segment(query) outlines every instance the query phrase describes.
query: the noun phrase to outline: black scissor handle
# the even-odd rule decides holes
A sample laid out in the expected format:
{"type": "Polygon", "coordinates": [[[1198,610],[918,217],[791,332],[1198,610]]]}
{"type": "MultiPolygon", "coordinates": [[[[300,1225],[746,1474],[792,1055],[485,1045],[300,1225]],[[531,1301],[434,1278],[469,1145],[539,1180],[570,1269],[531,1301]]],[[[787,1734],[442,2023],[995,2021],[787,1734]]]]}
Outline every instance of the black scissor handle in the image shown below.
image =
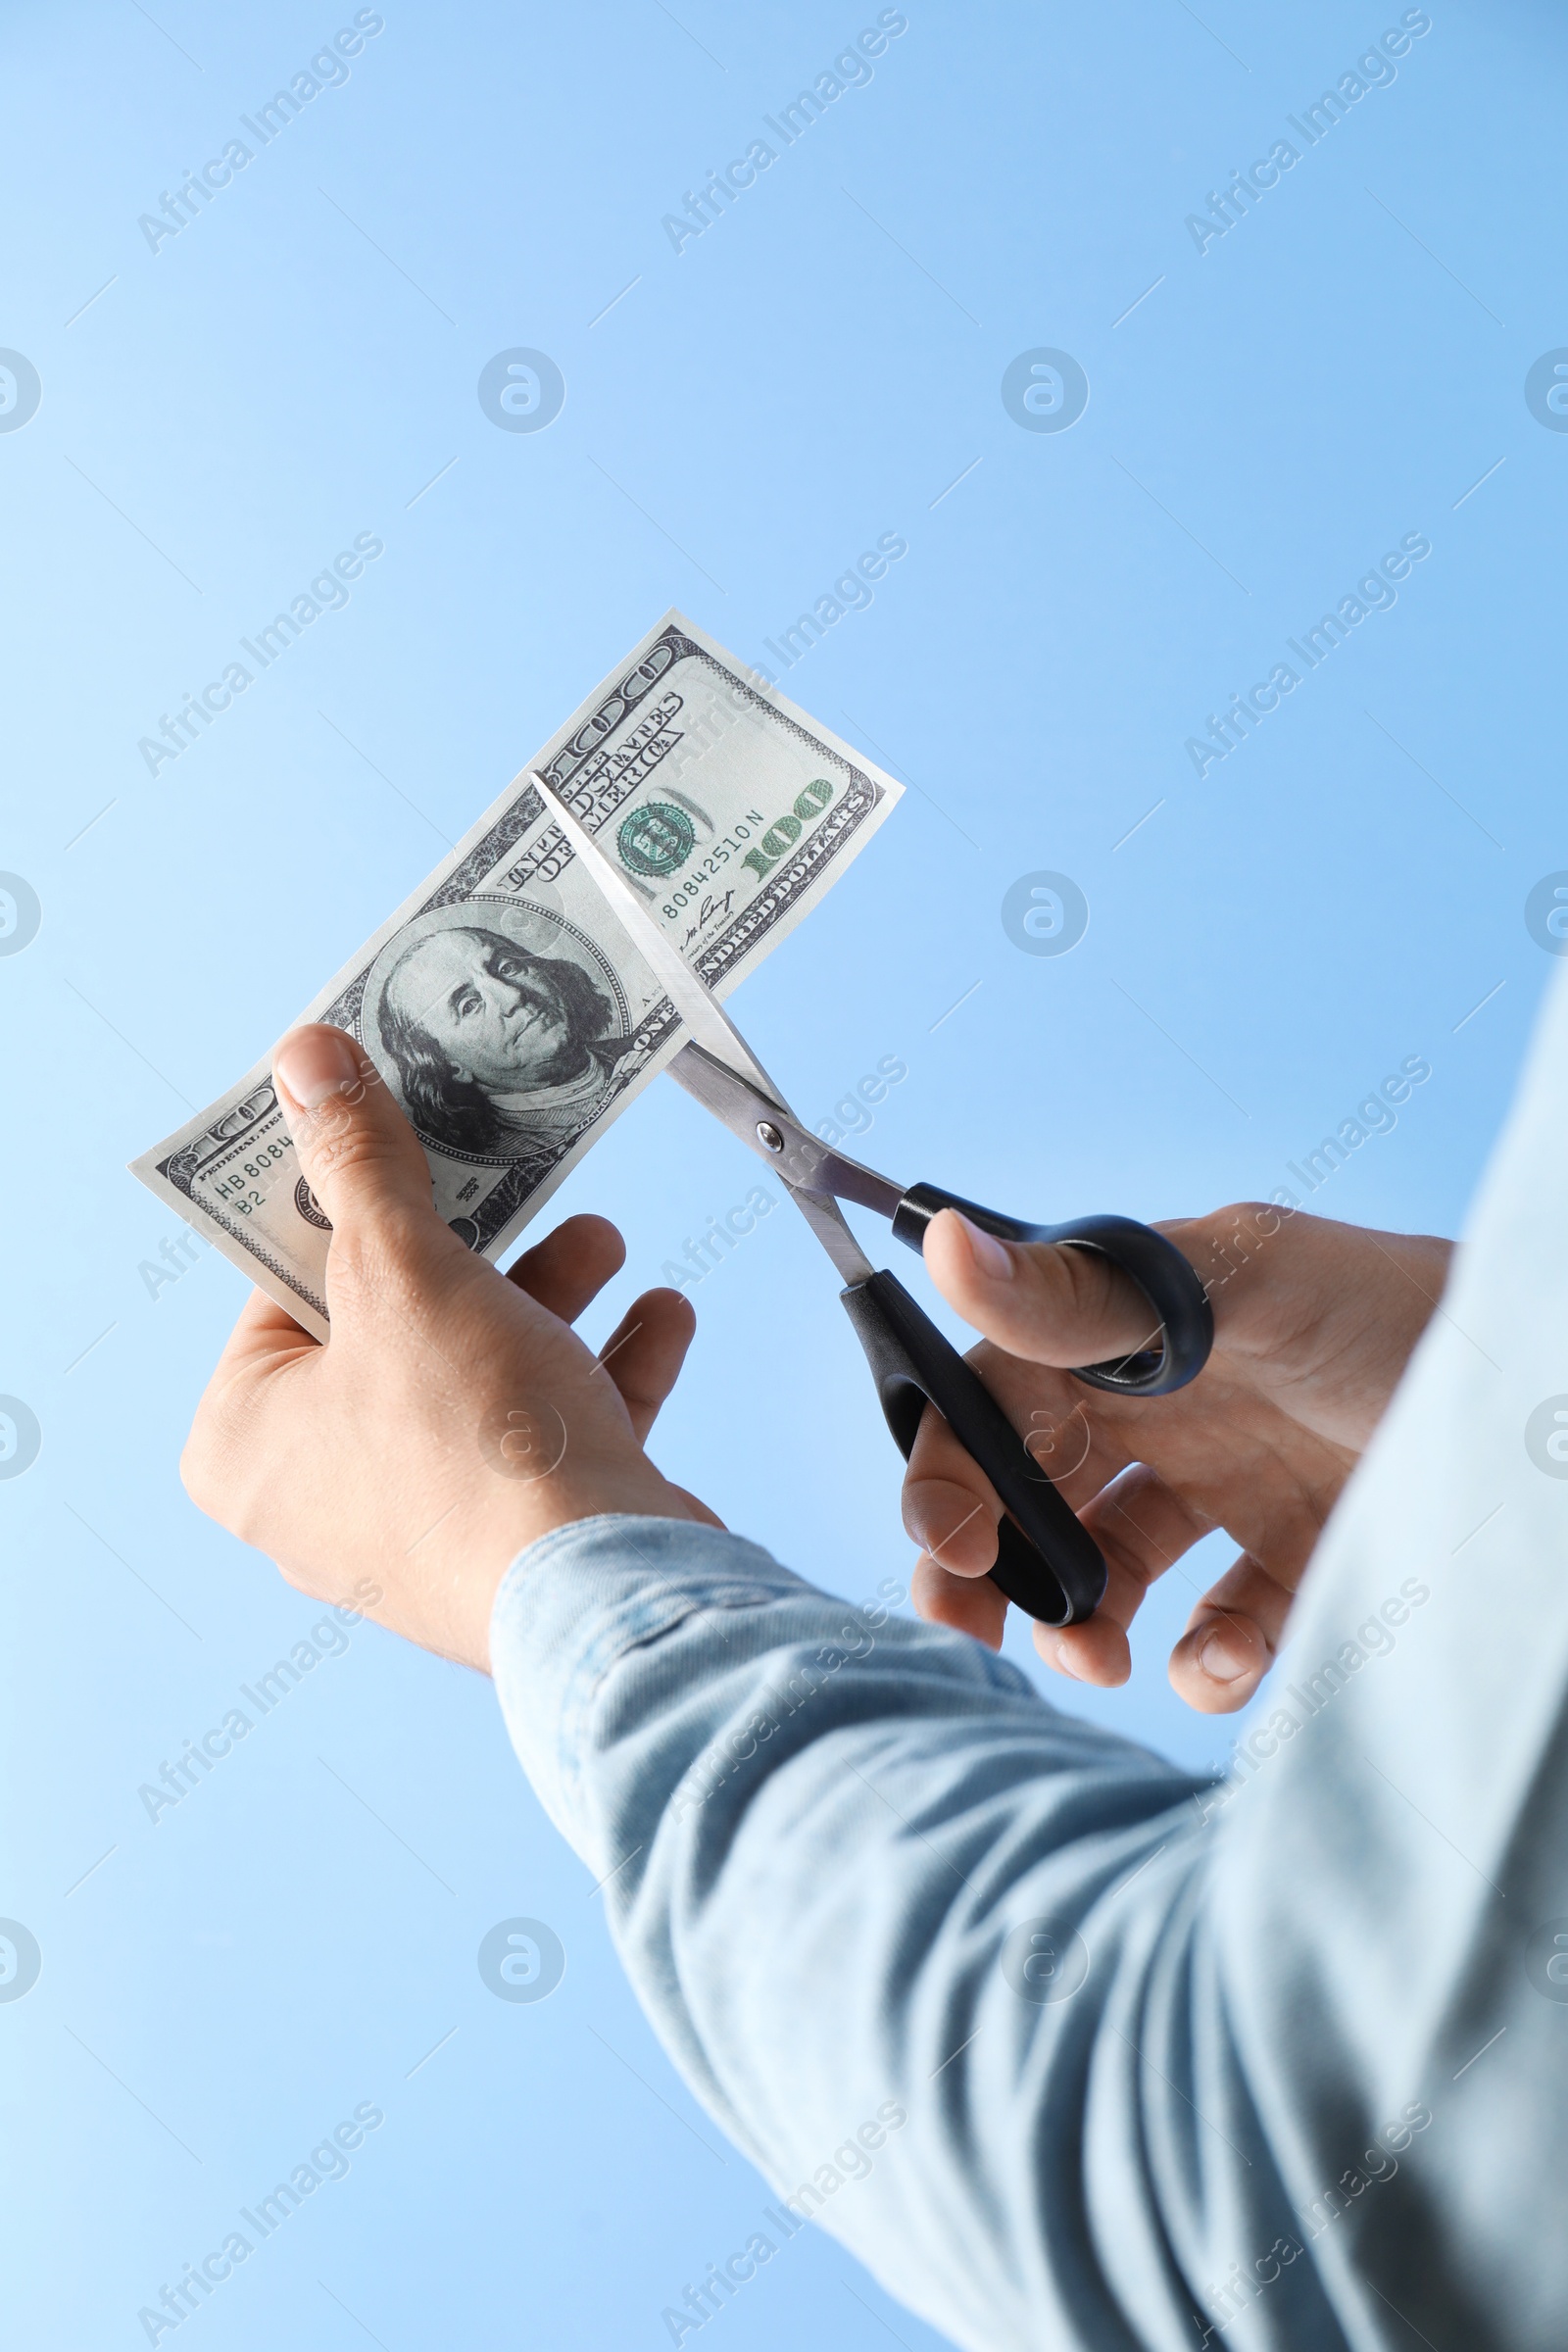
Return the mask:
{"type": "Polygon", "coordinates": [[[1127,1274],[1142,1292],[1159,1328],[1159,1346],[1137,1349],[1124,1358],[1074,1368],[1073,1376],[1091,1386],[1113,1393],[1150,1396],[1168,1394],[1186,1385],[1201,1370],[1213,1344],[1213,1317],[1207,1295],[1196,1270],[1168,1239],[1138,1221],[1115,1215],[1093,1215],[1056,1226],[1034,1225],[1002,1214],[929,1184],[916,1184],[906,1193],[891,1222],[895,1237],[919,1252],[928,1223],[942,1208],[955,1207],[978,1227],[1008,1241],[1067,1245],[1099,1250],[1127,1274]]]}
{"type": "Polygon", "coordinates": [[[909,1456],[927,1400],[942,1413],[966,1450],[990,1480],[1006,1512],[999,1527],[999,1557],[990,1575],[1006,1597],[1040,1622],[1058,1627],[1090,1616],[1103,1595],[1107,1571],[1098,1546],[1049,1478],[1027,1453],[1022,1440],[977,1376],[889,1271],[879,1272],[840,1294],[871,1368],[886,1420],[906,1459],[909,1456]]]}

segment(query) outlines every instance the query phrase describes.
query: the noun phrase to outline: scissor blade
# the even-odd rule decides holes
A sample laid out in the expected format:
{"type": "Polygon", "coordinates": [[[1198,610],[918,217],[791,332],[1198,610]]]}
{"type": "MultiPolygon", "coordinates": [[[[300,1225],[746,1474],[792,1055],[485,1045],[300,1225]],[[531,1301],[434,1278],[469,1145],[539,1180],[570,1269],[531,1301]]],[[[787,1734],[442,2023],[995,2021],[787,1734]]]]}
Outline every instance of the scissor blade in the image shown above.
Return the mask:
{"type": "Polygon", "coordinates": [[[758,1156],[773,1165],[794,1191],[853,1200],[891,1219],[902,1199],[902,1189],[891,1180],[841,1155],[807,1131],[781,1105],[697,1043],[689,1042],[670,1063],[669,1074],[758,1156]]]}
{"type": "MultiPolygon", "coordinates": [[[[721,1074],[729,1083],[726,1108],[694,1086],[687,1089],[765,1160],[777,1157],[756,1133],[760,1116],[806,1139],[782,1096],[725,1013],[580,821],[537,770],[532,773],[567,840],[602,892],[631,943],[668,994],[691,1036],[670,1068],[687,1085],[686,1067],[696,1067],[695,1053],[714,1085],[721,1074]],[[738,1099],[745,1099],[745,1123],[731,1113],[738,1099]]],[[[847,1285],[867,1281],[874,1272],[833,1199],[797,1185],[784,1176],[785,1186],[847,1285]]],[[[900,1195],[889,1185],[895,1203],[900,1195]]]]}
{"type": "Polygon", "coordinates": [[[608,902],[634,948],[667,993],[689,1032],[715,1059],[748,1077],[768,1099],[774,1109],[785,1109],[783,1098],[719,1004],[574,812],[537,770],[532,773],[565,837],[608,902]]]}
{"type": "Polygon", "coordinates": [[[858,1285],[870,1279],[875,1270],[861,1250],[836,1202],[826,1197],[787,1184],[787,1190],[847,1285],[858,1285]]]}

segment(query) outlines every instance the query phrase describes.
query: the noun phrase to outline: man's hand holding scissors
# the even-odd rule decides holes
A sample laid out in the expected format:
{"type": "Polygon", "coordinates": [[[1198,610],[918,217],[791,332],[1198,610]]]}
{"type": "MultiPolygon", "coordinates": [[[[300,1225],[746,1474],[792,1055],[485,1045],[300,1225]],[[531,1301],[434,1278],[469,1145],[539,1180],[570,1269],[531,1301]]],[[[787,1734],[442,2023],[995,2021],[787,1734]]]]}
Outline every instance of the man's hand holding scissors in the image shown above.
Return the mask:
{"type": "MultiPolygon", "coordinates": [[[[1445,1240],[1370,1232],[1256,1202],[1159,1226],[1205,1280],[1214,1316],[1215,1346],[1200,1378],[1168,1396],[1122,1397],[1083,1385],[1064,1368],[1137,1344],[1148,1309],[1108,1260],[1075,1249],[1001,1242],[948,1210],[930,1224],[923,1249],[927,1269],[943,1296],[985,1338],[967,1358],[1097,1540],[1108,1566],[1105,1597],[1090,1619],[1062,1629],[1033,1628],[1039,1653],[1061,1672],[1095,1685],[1119,1685],[1131,1671],[1127,1630],[1151,1584],[1217,1526],[1241,1546],[1235,1563],[1200,1596],[1169,1663],[1172,1686],[1198,1711],[1230,1712],[1248,1701],[1273,1658],[1298,1586],[1322,1527],[1368,1440],[1442,1293],[1452,1246],[1445,1240]]],[[[987,1574],[996,1556],[997,1500],[942,1420],[926,1411],[904,1485],[904,1524],[923,1549],[912,1588],[919,1612],[999,1646],[1007,1605],[987,1574]]]]}

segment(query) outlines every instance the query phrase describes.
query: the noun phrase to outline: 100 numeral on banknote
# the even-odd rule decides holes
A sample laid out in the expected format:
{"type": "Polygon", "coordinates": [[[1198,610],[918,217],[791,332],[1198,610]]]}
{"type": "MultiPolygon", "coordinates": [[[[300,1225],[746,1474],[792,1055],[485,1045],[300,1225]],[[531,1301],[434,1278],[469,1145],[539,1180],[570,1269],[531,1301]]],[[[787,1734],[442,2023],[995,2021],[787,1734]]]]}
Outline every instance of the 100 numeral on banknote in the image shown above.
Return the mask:
{"type": "MultiPolygon", "coordinates": [[[[603,844],[706,983],[723,996],[815,905],[890,811],[902,788],[761,682],[680,614],[671,612],[602,685],[450,855],[300,1014],[343,1028],[359,1042],[416,1128],[429,1158],[437,1209],[470,1248],[494,1257],[511,1243],[609,1125],[684,1042],[681,1022],[570,849],[531,772],[538,771],[603,844]]],[[[326,1336],[324,1271],[330,1228],[302,1177],[265,1060],[227,1094],[132,1164],[136,1174],[318,1336],[326,1336]]]]}

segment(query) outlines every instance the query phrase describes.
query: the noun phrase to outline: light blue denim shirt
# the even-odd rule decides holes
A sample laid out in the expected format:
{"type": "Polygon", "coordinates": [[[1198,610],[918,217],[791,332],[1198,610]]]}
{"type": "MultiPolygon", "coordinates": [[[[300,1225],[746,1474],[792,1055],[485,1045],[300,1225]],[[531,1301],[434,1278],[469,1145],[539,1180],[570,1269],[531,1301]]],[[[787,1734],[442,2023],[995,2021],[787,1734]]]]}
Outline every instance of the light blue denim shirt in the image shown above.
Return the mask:
{"type": "Polygon", "coordinates": [[[742,1539],[678,1522],[603,1517],[555,1534],[519,1556],[498,1594],[492,1642],[498,1689],[515,1748],[543,1802],[607,1892],[616,1942],[638,1995],[692,2088],[785,2198],[850,2245],[887,2286],[963,2347],[1368,2347],[1561,2352],[1568,2327],[1568,998],[1559,987],[1444,1302],[1318,1549],[1262,1719],[1224,1784],[1196,1781],[1143,1748],[1055,1710],[1018,1672],[964,1637],[834,1600],[742,1539]]]}

